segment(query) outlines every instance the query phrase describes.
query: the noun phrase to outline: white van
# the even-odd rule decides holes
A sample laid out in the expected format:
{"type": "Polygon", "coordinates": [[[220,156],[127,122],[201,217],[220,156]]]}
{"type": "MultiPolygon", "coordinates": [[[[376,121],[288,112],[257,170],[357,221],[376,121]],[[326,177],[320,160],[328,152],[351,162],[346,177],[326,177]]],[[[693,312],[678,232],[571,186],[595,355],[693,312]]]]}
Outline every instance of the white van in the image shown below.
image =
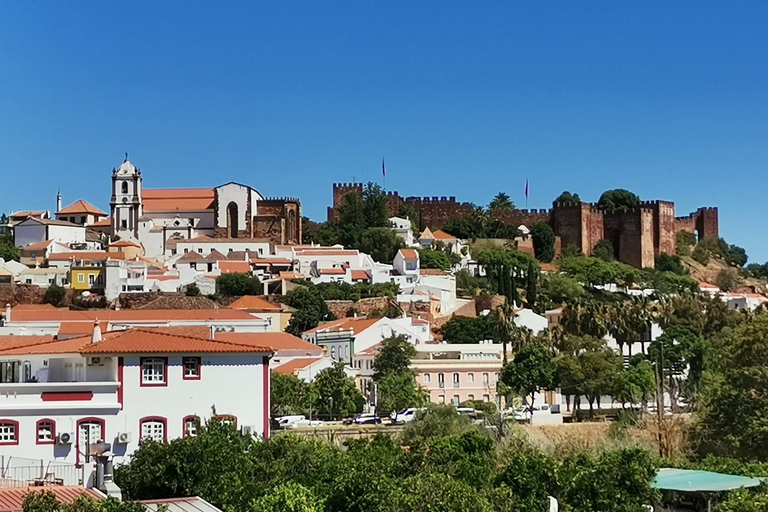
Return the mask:
{"type": "Polygon", "coordinates": [[[276,418],[277,425],[281,428],[289,428],[300,422],[306,421],[306,417],[303,415],[289,415],[285,416],[276,418]]]}
{"type": "Polygon", "coordinates": [[[417,413],[427,410],[424,408],[408,408],[398,412],[392,416],[392,424],[398,424],[407,423],[413,421],[417,413]]]}

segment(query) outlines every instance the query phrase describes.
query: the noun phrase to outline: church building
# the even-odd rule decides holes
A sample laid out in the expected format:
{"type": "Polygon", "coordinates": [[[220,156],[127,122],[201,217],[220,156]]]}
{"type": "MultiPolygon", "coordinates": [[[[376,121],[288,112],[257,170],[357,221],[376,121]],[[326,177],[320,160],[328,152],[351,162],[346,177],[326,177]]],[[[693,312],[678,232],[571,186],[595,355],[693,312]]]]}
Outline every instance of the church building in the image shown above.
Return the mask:
{"type": "Polygon", "coordinates": [[[143,189],[141,170],[133,165],[127,158],[118,169],[113,169],[110,208],[113,234],[125,239],[134,239],[140,241],[148,257],[165,255],[168,242],[204,236],[222,239],[254,240],[267,241],[274,244],[301,244],[301,202],[295,198],[265,198],[256,190],[248,186],[230,182],[214,188],[184,189],[143,189]]]}

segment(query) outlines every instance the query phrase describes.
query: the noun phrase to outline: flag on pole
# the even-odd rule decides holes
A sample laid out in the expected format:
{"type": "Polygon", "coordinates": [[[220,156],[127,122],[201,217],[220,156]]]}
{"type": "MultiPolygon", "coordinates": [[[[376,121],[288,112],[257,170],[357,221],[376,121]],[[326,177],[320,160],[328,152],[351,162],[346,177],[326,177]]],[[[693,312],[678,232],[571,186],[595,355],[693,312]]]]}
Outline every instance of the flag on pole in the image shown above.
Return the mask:
{"type": "Polygon", "coordinates": [[[383,157],[382,162],[382,174],[385,178],[386,177],[385,162],[383,157]]]}
{"type": "Polygon", "coordinates": [[[528,179],[526,179],[525,190],[525,196],[527,200],[529,196],[529,184],[528,179]]]}

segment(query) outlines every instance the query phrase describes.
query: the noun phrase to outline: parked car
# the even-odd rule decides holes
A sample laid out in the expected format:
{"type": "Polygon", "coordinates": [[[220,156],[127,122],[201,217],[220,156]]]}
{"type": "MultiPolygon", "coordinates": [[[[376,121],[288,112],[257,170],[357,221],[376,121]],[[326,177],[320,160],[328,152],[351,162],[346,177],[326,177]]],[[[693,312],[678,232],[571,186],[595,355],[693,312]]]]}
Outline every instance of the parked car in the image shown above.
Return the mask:
{"type": "Polygon", "coordinates": [[[294,424],[300,421],[306,420],[306,417],[303,415],[288,415],[286,416],[278,417],[274,419],[274,421],[278,428],[290,428],[294,424]]]}
{"type": "Polygon", "coordinates": [[[413,421],[416,417],[417,413],[426,410],[425,408],[408,408],[398,412],[392,416],[392,424],[400,424],[407,423],[413,421]]]}
{"type": "Polygon", "coordinates": [[[356,417],[353,421],[354,424],[359,425],[363,425],[382,424],[382,418],[374,413],[363,413],[356,417]]]}
{"type": "Polygon", "coordinates": [[[290,425],[290,428],[311,427],[321,427],[325,424],[319,420],[312,420],[304,419],[295,422],[290,425]]]}

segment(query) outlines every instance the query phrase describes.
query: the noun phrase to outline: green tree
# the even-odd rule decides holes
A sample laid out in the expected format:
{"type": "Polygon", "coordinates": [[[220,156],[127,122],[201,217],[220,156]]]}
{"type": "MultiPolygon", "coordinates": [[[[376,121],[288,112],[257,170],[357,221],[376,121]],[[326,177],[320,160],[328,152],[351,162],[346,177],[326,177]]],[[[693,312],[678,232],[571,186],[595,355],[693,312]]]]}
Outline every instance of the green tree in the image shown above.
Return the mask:
{"type": "Polygon", "coordinates": [[[405,246],[404,241],[392,228],[368,228],[362,233],[360,242],[358,249],[368,254],[377,262],[390,264],[393,260],[399,250],[405,246]]]}
{"type": "Polygon", "coordinates": [[[388,198],[386,193],[381,186],[373,182],[368,182],[363,189],[362,198],[363,202],[366,228],[386,227],[390,227],[388,208],[388,198]]]}
{"type": "Polygon", "coordinates": [[[741,489],[729,493],[725,501],[720,504],[719,512],[763,512],[768,510],[768,492],[759,492],[749,489],[741,489]]]}
{"type": "Polygon", "coordinates": [[[615,252],[613,245],[608,239],[602,239],[597,242],[592,251],[592,256],[596,258],[600,259],[606,262],[610,262],[614,261],[616,257],[615,252]]]}
{"type": "Polygon", "coordinates": [[[765,420],[768,415],[768,379],[765,374],[765,363],[768,359],[768,315],[760,314],[752,321],[725,332],[713,351],[713,371],[700,393],[700,405],[698,417],[698,431],[703,441],[703,449],[719,454],[751,460],[765,460],[768,456],[768,424],[765,420]]]}
{"type": "Polygon", "coordinates": [[[740,267],[744,266],[748,262],[748,257],[744,248],[734,245],[729,245],[728,249],[723,256],[723,258],[728,264],[740,267]]]}
{"type": "Polygon", "coordinates": [[[535,256],[537,260],[547,263],[551,262],[555,256],[555,235],[551,226],[547,223],[539,222],[531,225],[530,233],[533,243],[535,256]]]}
{"type": "Polygon", "coordinates": [[[727,292],[735,291],[742,283],[741,277],[736,269],[728,268],[719,271],[714,282],[722,291],[727,292]]]}
{"type": "Polygon", "coordinates": [[[313,408],[320,413],[332,419],[347,416],[361,411],[365,400],[352,379],[346,375],[344,363],[339,362],[332,367],[321,371],[310,385],[311,394],[313,399],[313,408]]]}
{"type": "Polygon", "coordinates": [[[416,354],[416,350],[412,344],[402,335],[396,335],[383,340],[377,354],[374,359],[374,371],[373,378],[375,382],[387,376],[405,373],[411,373],[410,367],[410,361],[416,354]]]}
{"type": "Polygon", "coordinates": [[[458,414],[455,408],[451,405],[430,405],[423,411],[418,413],[414,421],[407,423],[401,434],[401,444],[408,446],[418,446],[423,445],[431,438],[460,434],[473,428],[472,422],[467,416],[458,414]]]}
{"type": "Polygon", "coordinates": [[[29,492],[24,498],[22,512],[145,512],[146,510],[141,503],[129,501],[120,501],[114,498],[107,498],[103,500],[97,500],[86,495],[81,495],[74,499],[71,503],[67,503],[59,501],[53,492],[46,490],[29,492]]]}
{"type": "Polygon", "coordinates": [[[62,305],[63,302],[66,296],[67,290],[63,287],[55,284],[51,284],[46,291],[42,302],[56,306],[62,305]]]}
{"type": "Polygon", "coordinates": [[[385,413],[389,413],[399,411],[411,407],[420,407],[425,405],[428,401],[428,392],[415,382],[415,378],[412,372],[408,371],[406,372],[389,374],[377,380],[377,386],[380,398],[378,405],[379,411],[385,413]]]}
{"type": "Polygon", "coordinates": [[[321,321],[334,319],[321,295],[320,288],[307,286],[299,286],[291,291],[282,298],[283,302],[296,309],[289,322],[286,331],[296,336],[300,336],[304,332],[317,326],[321,321]]]}
{"type": "Polygon", "coordinates": [[[0,236],[0,258],[6,261],[20,261],[21,249],[15,245],[13,234],[9,232],[0,236]]]}
{"type": "Polygon", "coordinates": [[[368,227],[367,220],[367,209],[363,200],[363,195],[357,191],[353,191],[346,194],[341,204],[337,207],[338,215],[338,221],[336,224],[338,232],[338,241],[345,246],[350,247],[356,247],[360,241],[364,230],[368,227]]]}
{"type": "Polygon", "coordinates": [[[451,260],[451,257],[443,251],[430,249],[419,249],[419,260],[421,268],[427,268],[445,270],[449,270],[456,260],[451,260]]]}
{"type": "Polygon", "coordinates": [[[656,383],[654,369],[650,362],[641,357],[635,357],[630,362],[629,366],[621,370],[616,380],[613,392],[613,398],[623,404],[628,404],[633,405],[640,404],[644,410],[645,405],[650,399],[656,387],[656,383]]]}
{"type": "Polygon", "coordinates": [[[318,498],[312,490],[300,484],[289,482],[276,486],[268,493],[257,500],[250,509],[251,512],[323,512],[325,508],[322,500],[318,498]]]}
{"type": "Polygon", "coordinates": [[[656,257],[655,266],[656,270],[663,272],[671,272],[678,275],[687,275],[687,270],[684,266],[679,256],[675,255],[670,255],[665,253],[661,253],[656,257]]]}
{"type": "Polygon", "coordinates": [[[518,334],[519,330],[514,320],[516,316],[515,309],[511,303],[507,302],[498,306],[494,309],[491,322],[494,342],[499,342],[503,345],[502,352],[502,358],[503,364],[507,364],[507,350],[508,344],[514,341],[513,351],[520,340],[518,334]]]}
{"type": "Polygon", "coordinates": [[[576,203],[580,203],[581,201],[578,193],[572,193],[568,191],[564,191],[557,197],[553,203],[553,206],[558,203],[569,204],[576,203]]]}
{"type": "Polygon", "coordinates": [[[536,268],[534,267],[533,262],[530,262],[528,270],[526,274],[526,308],[533,309],[536,303],[538,296],[538,292],[539,274],[536,268]]]}
{"type": "Polygon", "coordinates": [[[710,257],[710,253],[705,248],[698,244],[693,250],[691,254],[691,258],[702,265],[707,266],[709,262],[710,257]]]}
{"type": "Polygon", "coordinates": [[[449,343],[477,343],[481,341],[493,339],[493,326],[489,315],[485,316],[473,317],[453,316],[451,319],[435,331],[442,335],[444,340],[449,343]]]}
{"type": "Polygon", "coordinates": [[[684,231],[680,231],[676,233],[676,254],[680,256],[690,256],[691,252],[691,248],[696,245],[696,234],[684,231]]]}
{"type": "Polygon", "coordinates": [[[258,278],[247,273],[227,273],[219,276],[216,280],[217,291],[221,296],[230,297],[248,295],[260,295],[262,292],[262,286],[258,278]]]}
{"type": "Polygon", "coordinates": [[[488,209],[491,213],[495,213],[505,211],[513,210],[515,207],[509,195],[503,192],[499,192],[492,200],[489,205],[488,209]]]}
{"type": "Polygon", "coordinates": [[[680,325],[669,326],[648,348],[648,358],[663,367],[665,378],[665,382],[673,404],[677,403],[679,397],[684,396],[688,399],[689,404],[695,405],[704,371],[705,363],[709,348],[709,344],[703,339],[687,327],[680,325]]]}
{"type": "Polygon", "coordinates": [[[187,285],[185,291],[185,295],[191,297],[197,297],[201,295],[201,293],[199,287],[194,283],[190,283],[192,284],[187,285]]]}
{"type": "Polygon", "coordinates": [[[293,414],[300,414],[307,408],[309,396],[309,386],[303,381],[292,375],[283,374],[273,370],[270,375],[270,408],[272,416],[281,416],[293,414]]]}
{"type": "Polygon", "coordinates": [[[540,294],[546,296],[553,304],[565,304],[585,295],[585,289],[575,279],[559,273],[550,273],[543,276],[541,281],[540,294]]]}
{"type": "Polygon", "coordinates": [[[609,211],[616,210],[625,210],[634,208],[640,205],[640,199],[636,194],[624,189],[613,189],[603,193],[600,197],[597,204],[598,208],[609,211]]]}
{"type": "Polygon", "coordinates": [[[335,245],[339,243],[339,229],[337,225],[331,222],[318,223],[312,221],[306,217],[302,217],[302,243],[307,244],[313,244],[327,246],[335,245]]]}
{"type": "Polygon", "coordinates": [[[512,363],[507,364],[502,367],[499,379],[514,392],[524,397],[530,397],[529,406],[533,407],[536,393],[544,389],[551,389],[556,383],[556,376],[557,368],[551,350],[540,342],[529,342],[522,345],[516,353],[512,363]]]}
{"type": "Polygon", "coordinates": [[[557,477],[556,473],[558,462],[551,457],[536,449],[524,446],[523,449],[510,450],[505,459],[505,465],[496,477],[496,485],[508,487],[514,497],[515,510],[524,511],[528,510],[532,511],[547,510],[549,506],[549,496],[557,493],[557,477]]]}
{"type": "Polygon", "coordinates": [[[440,229],[445,232],[454,236],[459,239],[465,240],[474,239],[480,235],[480,231],[472,221],[472,220],[466,217],[449,217],[440,229]]]}

